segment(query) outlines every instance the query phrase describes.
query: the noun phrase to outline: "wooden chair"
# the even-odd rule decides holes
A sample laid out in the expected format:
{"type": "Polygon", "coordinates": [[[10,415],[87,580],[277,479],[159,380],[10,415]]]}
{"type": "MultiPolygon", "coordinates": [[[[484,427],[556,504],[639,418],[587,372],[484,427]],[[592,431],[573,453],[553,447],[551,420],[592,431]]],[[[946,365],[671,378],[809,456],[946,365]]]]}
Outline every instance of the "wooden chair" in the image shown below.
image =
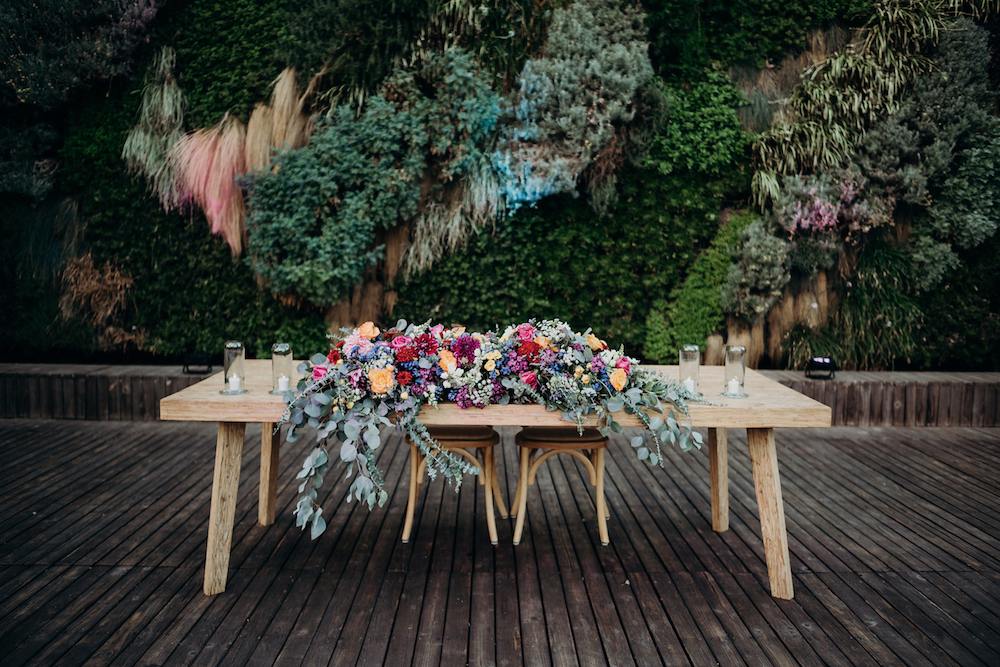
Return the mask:
{"type": "MultiPolygon", "coordinates": [[[[490,426],[429,426],[428,431],[431,437],[438,441],[445,450],[465,457],[479,468],[478,481],[484,487],[489,479],[490,485],[485,491],[487,525],[492,544],[498,544],[498,537],[494,514],[494,498],[503,519],[508,517],[508,512],[501,495],[496,469],[493,447],[500,442],[499,434],[490,426]],[[477,455],[482,452],[481,460],[477,455]]],[[[427,461],[417,446],[410,442],[410,482],[408,504],[402,538],[403,543],[409,543],[419,486],[423,481],[427,461]]]]}
{"type": "Polygon", "coordinates": [[[589,472],[591,484],[596,487],[596,505],[601,543],[606,547],[609,543],[608,531],[606,523],[609,515],[604,494],[604,459],[609,440],[593,428],[587,428],[581,436],[576,427],[528,427],[516,434],[515,441],[519,448],[520,472],[515,502],[517,520],[513,538],[513,545],[519,545],[526,511],[527,487],[533,483],[539,466],[551,456],[564,453],[572,455],[583,462],[589,472]]]}

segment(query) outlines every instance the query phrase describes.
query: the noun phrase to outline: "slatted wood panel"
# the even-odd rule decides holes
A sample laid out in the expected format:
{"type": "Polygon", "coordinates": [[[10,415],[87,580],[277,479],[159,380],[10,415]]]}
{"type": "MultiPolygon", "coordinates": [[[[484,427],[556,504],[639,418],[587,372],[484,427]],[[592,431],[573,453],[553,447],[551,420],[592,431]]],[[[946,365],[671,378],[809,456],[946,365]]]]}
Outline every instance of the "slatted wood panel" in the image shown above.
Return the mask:
{"type": "Polygon", "coordinates": [[[184,374],[180,366],[39,365],[15,364],[0,364],[0,418],[68,419],[108,421],[157,421],[159,417],[159,401],[164,397],[204,379],[205,374],[184,374]]]}
{"type": "Polygon", "coordinates": [[[851,426],[888,425],[897,426],[960,426],[989,427],[1000,426],[1000,373],[838,372],[834,380],[806,379],[801,371],[759,371],[765,376],[831,407],[833,424],[851,426]]]}
{"type": "MultiPolygon", "coordinates": [[[[499,520],[501,545],[489,545],[480,487],[468,482],[457,492],[438,481],[423,487],[410,544],[399,542],[406,502],[406,449],[393,437],[381,451],[391,497],[385,508],[371,513],[344,499],[347,482],[334,471],[321,498],[330,527],[315,543],[294,528],[295,474],[308,443],[285,444],[280,467],[278,521],[267,529],[256,524],[259,431],[248,429],[236,514],[229,584],[225,593],[208,598],[201,593],[215,435],[213,425],[8,420],[0,425],[0,665],[262,664],[295,665],[338,664],[723,665],[995,665],[1000,663],[1000,460],[997,429],[890,429],[873,427],[776,431],[795,588],[794,601],[770,597],[745,436],[730,429],[731,530],[712,532],[706,454],[668,452],[666,469],[651,469],[635,460],[624,437],[613,439],[606,469],[611,547],[600,547],[592,490],[576,460],[559,456],[544,464],[530,493],[522,545],[511,546],[512,523],[499,520]]],[[[512,429],[504,429],[500,476],[508,498],[517,484],[512,429]]]]}

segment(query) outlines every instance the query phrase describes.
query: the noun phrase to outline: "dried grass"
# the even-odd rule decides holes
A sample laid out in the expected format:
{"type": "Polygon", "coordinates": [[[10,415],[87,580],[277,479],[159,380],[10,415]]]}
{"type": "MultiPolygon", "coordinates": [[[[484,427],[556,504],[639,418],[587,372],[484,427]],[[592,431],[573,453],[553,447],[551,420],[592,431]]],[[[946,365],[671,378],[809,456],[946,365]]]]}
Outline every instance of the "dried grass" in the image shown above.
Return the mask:
{"type": "Polygon", "coordinates": [[[294,68],[286,68],[275,81],[269,104],[257,104],[247,124],[246,150],[248,170],[257,170],[267,167],[274,151],[292,150],[306,146],[315,126],[306,112],[324,72],[319,73],[311,79],[305,91],[299,96],[297,78],[294,68]]]}
{"type": "Polygon", "coordinates": [[[127,303],[127,295],[133,284],[133,279],[108,261],[102,269],[95,267],[91,253],[82,257],[69,259],[63,275],[63,293],[60,299],[60,309],[63,318],[67,320],[79,313],[97,329],[99,343],[103,349],[121,348],[130,345],[140,346],[145,337],[145,331],[129,331],[121,326],[121,315],[127,303]]]}
{"type": "Polygon", "coordinates": [[[266,104],[258,103],[249,118],[246,131],[245,150],[245,157],[248,170],[253,171],[260,170],[268,166],[271,158],[271,140],[272,108],[266,104]]]}
{"type": "Polygon", "coordinates": [[[175,147],[172,157],[178,171],[180,190],[178,201],[202,209],[211,224],[212,232],[223,236],[230,246],[234,256],[242,252],[245,236],[243,195],[235,179],[246,171],[245,147],[246,129],[238,119],[227,115],[220,123],[211,128],[198,130],[185,136],[175,147]]]}
{"type": "Polygon", "coordinates": [[[404,278],[408,278],[431,267],[435,261],[446,253],[462,246],[470,234],[474,233],[506,212],[501,185],[487,158],[483,157],[471,166],[464,178],[447,184],[440,201],[426,204],[412,224],[411,242],[405,253],[403,261],[404,278]]]}
{"type": "Polygon", "coordinates": [[[172,75],[176,57],[172,49],[164,48],[157,55],[147,75],[137,124],[129,133],[123,146],[122,156],[131,171],[143,174],[167,211],[177,206],[177,175],[175,166],[170,159],[171,150],[183,136],[184,98],[172,75]]]}
{"type": "Polygon", "coordinates": [[[795,56],[787,56],[778,66],[770,65],[758,69],[739,64],[733,65],[729,70],[730,78],[740,91],[746,95],[751,104],[737,110],[743,128],[748,131],[758,133],[788,121],[784,107],[784,101],[799,82],[808,69],[822,62],[832,54],[844,49],[850,41],[850,33],[835,25],[827,29],[814,31],[809,36],[806,50],[795,56]]]}

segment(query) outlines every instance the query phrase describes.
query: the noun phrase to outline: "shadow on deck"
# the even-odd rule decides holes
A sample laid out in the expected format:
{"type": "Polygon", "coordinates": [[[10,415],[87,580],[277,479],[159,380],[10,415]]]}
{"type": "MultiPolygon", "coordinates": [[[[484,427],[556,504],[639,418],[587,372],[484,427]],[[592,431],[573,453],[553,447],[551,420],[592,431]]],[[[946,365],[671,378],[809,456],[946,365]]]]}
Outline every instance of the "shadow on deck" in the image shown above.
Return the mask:
{"type": "MultiPolygon", "coordinates": [[[[512,522],[499,520],[500,546],[488,544],[481,489],[469,482],[457,493],[439,481],[423,486],[411,543],[399,542],[406,502],[407,451],[394,436],[382,450],[390,503],[374,513],[343,499],[348,483],[331,471],[323,499],[329,530],[314,543],[294,527],[295,475],[309,443],[286,444],[281,461],[278,520],[267,529],[256,525],[259,431],[248,429],[227,592],[211,598],[201,594],[215,441],[213,424],[4,420],[0,425],[0,657],[2,665],[272,665],[490,665],[822,664],[1000,665],[1000,429],[844,428],[776,431],[795,589],[791,602],[770,598],[744,432],[730,430],[731,529],[722,535],[712,532],[706,453],[668,452],[664,471],[637,463],[625,438],[618,436],[609,449],[607,493],[612,546],[600,547],[592,491],[583,481],[581,464],[565,456],[549,460],[531,491],[524,540],[511,546],[512,522]]],[[[509,500],[517,483],[513,430],[506,429],[500,473],[509,500]]]]}

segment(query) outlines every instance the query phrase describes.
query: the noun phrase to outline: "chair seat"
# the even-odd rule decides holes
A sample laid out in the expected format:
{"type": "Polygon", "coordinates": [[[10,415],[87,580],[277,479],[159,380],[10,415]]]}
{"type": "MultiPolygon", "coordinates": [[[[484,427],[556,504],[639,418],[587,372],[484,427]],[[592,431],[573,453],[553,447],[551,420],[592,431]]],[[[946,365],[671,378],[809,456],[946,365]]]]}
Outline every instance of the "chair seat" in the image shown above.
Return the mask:
{"type": "Polygon", "coordinates": [[[592,449],[607,446],[607,439],[595,428],[585,428],[582,436],[576,426],[556,427],[546,427],[531,427],[525,428],[516,435],[516,441],[519,446],[534,449],[548,449],[552,448],[569,449],[592,449]]]}
{"type": "Polygon", "coordinates": [[[464,425],[436,425],[427,427],[430,436],[444,445],[446,441],[488,441],[493,439],[496,433],[492,427],[488,426],[464,425]]]}

